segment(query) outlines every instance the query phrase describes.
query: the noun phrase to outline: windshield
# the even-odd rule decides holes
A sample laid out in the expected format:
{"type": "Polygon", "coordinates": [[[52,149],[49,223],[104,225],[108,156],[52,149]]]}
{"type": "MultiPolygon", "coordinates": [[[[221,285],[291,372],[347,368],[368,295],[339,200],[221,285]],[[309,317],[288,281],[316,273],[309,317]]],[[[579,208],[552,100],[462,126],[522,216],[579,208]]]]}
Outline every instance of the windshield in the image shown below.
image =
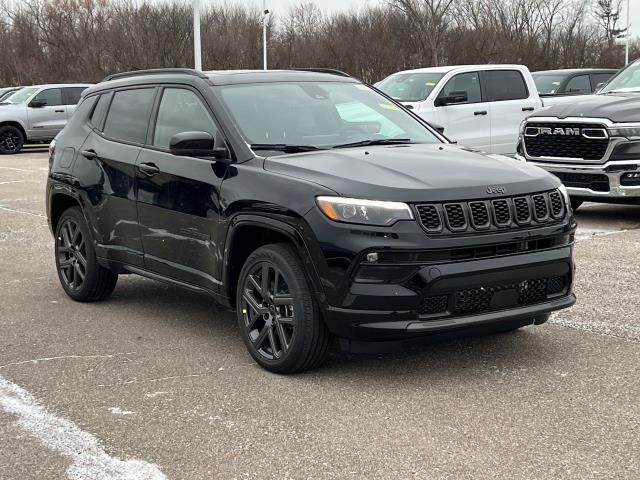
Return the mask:
{"type": "Polygon", "coordinates": [[[640,60],[631,64],[620,72],[609,81],[600,93],[625,92],[640,92],[640,60]]]}
{"type": "MultiPolygon", "coordinates": [[[[270,145],[278,145],[280,150],[285,150],[284,146],[327,148],[355,146],[349,144],[358,142],[381,143],[441,143],[439,139],[408,113],[366,85],[355,83],[323,82],[278,82],[274,83],[241,84],[218,87],[223,101],[248,144],[265,149],[270,145]]],[[[296,151],[290,147],[287,151],[296,151]]]]}
{"type": "Polygon", "coordinates": [[[416,102],[425,100],[445,74],[440,73],[402,73],[389,76],[375,86],[388,95],[402,102],[416,102]]]}
{"type": "Polygon", "coordinates": [[[26,102],[38,89],[38,87],[28,87],[17,91],[3,100],[3,102],[18,104],[26,102]]]}
{"type": "Polygon", "coordinates": [[[566,75],[550,74],[535,74],[535,72],[532,76],[536,85],[538,93],[541,94],[553,94],[557,92],[562,82],[566,77],[566,75]]]}

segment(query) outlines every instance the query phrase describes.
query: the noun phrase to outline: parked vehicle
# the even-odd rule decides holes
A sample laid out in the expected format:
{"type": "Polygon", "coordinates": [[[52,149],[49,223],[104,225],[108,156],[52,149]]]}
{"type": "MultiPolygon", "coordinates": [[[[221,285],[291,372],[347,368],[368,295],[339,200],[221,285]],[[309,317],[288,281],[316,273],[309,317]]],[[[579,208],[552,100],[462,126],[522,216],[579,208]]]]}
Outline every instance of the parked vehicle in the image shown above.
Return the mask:
{"type": "Polygon", "coordinates": [[[556,95],[582,95],[594,93],[598,87],[602,87],[619,70],[615,69],[588,69],[565,69],[541,71],[533,72],[532,75],[539,94],[543,99],[556,95]]]}
{"type": "Polygon", "coordinates": [[[12,94],[17,91],[23,87],[6,87],[4,88],[0,88],[0,103],[6,98],[12,94]]]}
{"type": "Polygon", "coordinates": [[[574,209],[579,207],[585,200],[601,202],[638,202],[640,198],[640,59],[618,73],[595,95],[581,97],[580,101],[556,106],[542,112],[535,113],[521,124],[518,154],[520,158],[544,168],[559,177],[569,191],[574,209]]]}
{"type": "Polygon", "coordinates": [[[57,85],[44,85],[25,87],[15,92],[3,100],[0,104],[0,154],[11,154],[18,153],[26,142],[42,142],[51,140],[61,131],[74,111],[83,91],[91,85],[87,84],[59,84],[57,85]]]}
{"type": "Polygon", "coordinates": [[[492,153],[515,154],[518,134],[518,126],[527,115],[544,107],[566,102],[572,99],[556,97],[543,100],[539,97],[534,81],[527,67],[520,65],[462,65],[458,66],[435,67],[411,70],[396,73],[377,83],[377,88],[399,101],[436,127],[440,127],[448,137],[462,145],[492,153]]]}
{"type": "Polygon", "coordinates": [[[48,221],[54,234],[56,267],[64,291],[75,301],[105,300],[113,291],[119,274],[134,273],[213,296],[224,305],[236,308],[239,330],[254,361],[273,372],[297,372],[322,363],[333,336],[344,350],[395,348],[429,336],[508,330],[547,321],[550,312],[574,304],[572,245],[576,226],[560,181],[543,170],[511,158],[478,153],[452,144],[407,109],[368,86],[340,72],[312,71],[203,72],[170,69],[117,74],[88,90],[71,121],[50,146],[50,169],[46,192],[48,221]]]}

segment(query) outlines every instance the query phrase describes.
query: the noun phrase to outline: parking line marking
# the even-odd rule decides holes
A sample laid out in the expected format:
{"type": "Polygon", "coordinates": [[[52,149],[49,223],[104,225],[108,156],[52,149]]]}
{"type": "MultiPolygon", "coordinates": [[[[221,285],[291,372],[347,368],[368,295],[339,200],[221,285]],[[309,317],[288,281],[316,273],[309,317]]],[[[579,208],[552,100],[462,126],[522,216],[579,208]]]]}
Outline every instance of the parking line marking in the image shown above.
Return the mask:
{"type": "Polygon", "coordinates": [[[16,171],[32,173],[39,173],[45,171],[49,170],[45,168],[41,168],[37,170],[29,169],[22,169],[14,167],[12,167],[0,166],[0,169],[4,169],[16,171]]]}
{"type": "Polygon", "coordinates": [[[0,365],[0,369],[2,369],[11,366],[17,366],[27,364],[36,364],[42,362],[52,361],[66,359],[85,359],[108,358],[113,358],[117,356],[126,356],[135,354],[135,352],[127,352],[123,353],[119,353],[100,355],[72,355],[49,357],[40,358],[16,362],[9,363],[4,365],[0,365]]]}
{"type": "Polygon", "coordinates": [[[8,211],[14,213],[19,213],[27,215],[34,216],[42,218],[46,218],[46,216],[42,214],[38,214],[21,210],[12,209],[4,206],[0,204],[0,210],[3,210],[8,211]]]}
{"type": "Polygon", "coordinates": [[[12,181],[8,181],[0,182],[0,185],[10,184],[19,183],[23,183],[26,181],[24,180],[14,180],[12,181]]]}
{"type": "Polygon", "coordinates": [[[108,455],[100,445],[98,439],[89,433],[82,430],[70,421],[56,416],[49,412],[26,390],[0,376],[0,406],[6,411],[18,417],[17,424],[47,448],[71,459],[72,463],[66,471],[67,477],[71,480],[167,480],[157,465],[136,459],[122,460],[108,455]]]}

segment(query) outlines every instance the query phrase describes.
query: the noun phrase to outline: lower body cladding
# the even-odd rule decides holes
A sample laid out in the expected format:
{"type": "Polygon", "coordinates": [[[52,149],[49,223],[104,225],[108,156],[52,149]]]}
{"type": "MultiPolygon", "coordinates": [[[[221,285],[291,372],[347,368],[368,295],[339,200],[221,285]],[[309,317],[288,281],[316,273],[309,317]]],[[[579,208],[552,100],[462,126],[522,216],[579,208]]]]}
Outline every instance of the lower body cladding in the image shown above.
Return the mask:
{"type": "Polygon", "coordinates": [[[573,197],[597,202],[610,203],[640,203],[640,160],[628,161],[610,161],[601,165],[583,164],[550,163],[527,160],[528,163],[534,164],[557,176],[567,188],[569,194],[573,197]]]}
{"type": "Polygon", "coordinates": [[[445,263],[397,262],[404,259],[420,259],[420,252],[386,251],[380,253],[378,262],[361,264],[350,287],[351,308],[326,306],[322,314],[329,329],[341,339],[341,348],[353,351],[378,351],[388,349],[375,346],[383,341],[391,350],[414,342],[436,337],[507,330],[535,323],[545,323],[550,312],[572,306],[576,302],[572,290],[574,271],[571,244],[557,248],[506,256],[445,263]]]}

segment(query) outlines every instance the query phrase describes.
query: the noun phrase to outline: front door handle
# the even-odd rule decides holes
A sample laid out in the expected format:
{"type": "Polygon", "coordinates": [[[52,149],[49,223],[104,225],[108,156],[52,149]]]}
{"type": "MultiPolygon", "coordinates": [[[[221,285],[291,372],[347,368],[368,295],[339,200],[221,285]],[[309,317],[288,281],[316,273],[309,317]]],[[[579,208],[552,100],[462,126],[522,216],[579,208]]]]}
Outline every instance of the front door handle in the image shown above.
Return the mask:
{"type": "Polygon", "coordinates": [[[90,160],[96,159],[98,156],[96,152],[94,150],[90,149],[89,150],[85,150],[81,151],[81,155],[90,160]]]}
{"type": "Polygon", "coordinates": [[[64,113],[64,110],[55,110],[55,113],[64,113]]]}
{"type": "Polygon", "coordinates": [[[485,110],[481,110],[483,111],[476,111],[475,110],[474,115],[478,116],[479,115],[487,115],[488,112],[485,110]]]}
{"type": "Polygon", "coordinates": [[[153,163],[142,163],[138,165],[138,169],[144,174],[148,176],[152,176],[160,172],[160,169],[153,163]]]}
{"type": "Polygon", "coordinates": [[[522,110],[523,112],[530,111],[534,111],[534,107],[523,107],[522,110]]]}

